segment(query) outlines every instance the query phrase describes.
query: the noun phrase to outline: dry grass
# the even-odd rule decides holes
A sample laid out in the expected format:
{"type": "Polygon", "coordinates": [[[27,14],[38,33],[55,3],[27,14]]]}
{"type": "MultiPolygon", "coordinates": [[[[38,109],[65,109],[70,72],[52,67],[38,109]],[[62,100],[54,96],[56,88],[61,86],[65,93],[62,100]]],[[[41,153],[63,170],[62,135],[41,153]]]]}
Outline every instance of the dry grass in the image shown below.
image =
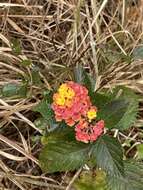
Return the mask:
{"type": "MultiPolygon", "coordinates": [[[[32,112],[32,108],[39,102],[45,89],[50,89],[57,86],[63,80],[71,78],[71,67],[77,64],[83,64],[87,70],[95,76],[97,81],[96,89],[107,88],[111,91],[114,86],[121,85],[125,85],[132,89],[140,95],[141,106],[140,109],[140,115],[136,124],[139,127],[143,126],[143,64],[143,60],[134,60],[129,58],[136,47],[143,43],[142,39],[143,29],[142,17],[143,9],[143,0],[131,0],[127,1],[123,0],[88,0],[13,0],[0,0],[0,84],[0,88],[9,83],[20,84],[25,78],[29,78],[28,89],[28,97],[12,99],[9,97],[0,97],[0,185],[0,189],[7,190],[18,189],[25,190],[29,189],[33,190],[56,189],[69,189],[72,180],[69,181],[71,174],[60,174],[48,176],[42,173],[39,167],[37,159],[38,153],[41,147],[39,143],[32,144],[30,136],[42,132],[34,125],[33,121],[37,116],[32,112]],[[32,73],[34,68],[38,68],[39,77],[42,79],[42,85],[34,85],[32,79],[32,73]],[[22,49],[17,56],[11,44],[15,38],[19,39],[22,49]],[[30,59],[33,63],[27,67],[20,63],[26,59],[30,59]]],[[[143,132],[140,127],[135,136],[134,128],[129,134],[118,134],[127,139],[132,139],[134,143],[140,143],[139,134],[143,132]]]]}

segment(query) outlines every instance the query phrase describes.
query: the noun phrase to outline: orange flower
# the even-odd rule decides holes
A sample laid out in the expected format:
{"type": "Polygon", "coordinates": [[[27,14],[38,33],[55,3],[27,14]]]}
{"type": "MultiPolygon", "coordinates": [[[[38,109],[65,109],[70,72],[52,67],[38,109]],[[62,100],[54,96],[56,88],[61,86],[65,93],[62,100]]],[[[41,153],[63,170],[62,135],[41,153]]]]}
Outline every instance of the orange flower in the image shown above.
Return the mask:
{"type": "Polygon", "coordinates": [[[57,121],[59,121],[64,120],[69,126],[73,126],[76,122],[80,120],[82,116],[85,116],[88,110],[91,105],[90,99],[88,95],[88,90],[83,86],[77,83],[75,83],[71,81],[70,81],[63,84],[59,87],[58,92],[54,94],[53,98],[53,102],[52,107],[55,113],[55,117],[57,121]]]}
{"type": "Polygon", "coordinates": [[[76,136],[76,140],[79,141],[86,143],[96,141],[99,136],[101,136],[104,131],[104,121],[102,120],[98,121],[95,125],[92,125],[84,120],[81,120],[75,127],[76,136]]]}
{"type": "Polygon", "coordinates": [[[58,90],[53,96],[53,100],[52,109],[54,110],[55,116],[56,121],[60,121],[64,120],[68,126],[74,126],[75,124],[75,137],[77,141],[80,141],[86,143],[96,141],[99,136],[101,136],[104,131],[104,121],[102,120],[96,122],[97,110],[97,108],[91,104],[90,98],[88,95],[88,90],[83,86],[77,83],[75,83],[71,81],[70,81],[61,85],[58,90]]]}

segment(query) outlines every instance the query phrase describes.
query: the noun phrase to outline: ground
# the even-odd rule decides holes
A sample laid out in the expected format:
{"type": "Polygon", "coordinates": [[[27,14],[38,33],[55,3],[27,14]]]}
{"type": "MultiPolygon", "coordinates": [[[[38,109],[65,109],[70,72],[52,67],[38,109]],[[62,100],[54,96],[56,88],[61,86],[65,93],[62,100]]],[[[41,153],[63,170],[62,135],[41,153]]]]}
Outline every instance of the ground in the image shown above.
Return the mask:
{"type": "Polygon", "coordinates": [[[118,134],[125,151],[126,156],[136,158],[138,154],[137,145],[142,143],[143,111],[143,48],[142,44],[143,22],[143,0],[88,0],[24,0],[0,0],[0,87],[1,91],[0,96],[0,189],[8,190],[19,189],[25,190],[26,189],[36,190],[53,189],[70,189],[70,184],[74,178],[79,173],[58,173],[51,175],[45,175],[41,170],[38,163],[38,156],[42,146],[36,136],[40,131],[36,126],[34,121],[40,116],[33,109],[43,98],[44,94],[49,90],[58,87],[63,81],[72,79],[72,69],[75,65],[80,64],[90,73],[96,78],[96,90],[100,90],[105,89],[111,92],[114,87],[122,85],[130,88],[139,96],[140,102],[140,108],[137,120],[130,130],[118,134]],[[132,144],[127,146],[128,141],[132,144]]]}

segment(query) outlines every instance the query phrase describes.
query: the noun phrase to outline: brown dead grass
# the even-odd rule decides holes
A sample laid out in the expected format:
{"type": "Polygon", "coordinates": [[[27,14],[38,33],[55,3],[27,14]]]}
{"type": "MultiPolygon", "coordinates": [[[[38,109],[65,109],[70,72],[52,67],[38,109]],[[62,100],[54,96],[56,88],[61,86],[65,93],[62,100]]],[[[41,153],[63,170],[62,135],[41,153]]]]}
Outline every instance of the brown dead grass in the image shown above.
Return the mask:
{"type": "MultiPolygon", "coordinates": [[[[40,76],[43,81],[42,87],[31,84],[28,86],[30,94],[27,98],[19,98],[15,99],[5,98],[0,98],[0,159],[0,188],[3,189],[41,190],[48,189],[66,189],[65,185],[70,184],[69,179],[71,174],[60,174],[48,176],[42,173],[38,164],[37,158],[40,147],[39,143],[31,144],[30,136],[40,131],[33,123],[35,116],[31,110],[41,99],[43,89],[49,89],[54,87],[64,80],[71,77],[71,67],[76,64],[82,64],[96,77],[97,83],[96,88],[108,88],[109,90],[118,85],[125,85],[132,89],[140,95],[141,106],[143,101],[143,60],[126,61],[127,56],[131,55],[133,51],[138,45],[143,43],[142,41],[143,27],[142,22],[143,4],[143,0],[132,0],[128,1],[122,0],[103,0],[105,1],[93,0],[88,1],[80,0],[52,0],[48,1],[44,0],[1,0],[0,5],[0,87],[10,83],[19,84],[25,75],[31,77],[32,73],[33,67],[38,67],[40,76]],[[13,51],[11,44],[14,38],[19,39],[22,47],[21,53],[17,56],[13,51]],[[21,61],[26,59],[32,60],[32,65],[28,67],[21,65],[21,61]]],[[[126,139],[133,139],[137,144],[138,140],[138,135],[134,136],[134,131],[130,131],[129,135],[121,134],[126,139]]],[[[142,107],[140,107],[141,114],[136,124],[138,126],[143,126],[142,107]]],[[[139,132],[142,132],[140,127],[139,132]]]]}

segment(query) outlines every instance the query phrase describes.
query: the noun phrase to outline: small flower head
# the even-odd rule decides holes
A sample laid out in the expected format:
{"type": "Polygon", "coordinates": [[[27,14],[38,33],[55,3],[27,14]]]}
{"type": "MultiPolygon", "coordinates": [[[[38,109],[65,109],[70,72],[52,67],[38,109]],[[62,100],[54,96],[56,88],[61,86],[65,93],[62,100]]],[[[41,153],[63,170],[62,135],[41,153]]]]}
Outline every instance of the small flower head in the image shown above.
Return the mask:
{"type": "Polygon", "coordinates": [[[69,126],[73,126],[76,122],[80,120],[82,116],[85,116],[88,110],[91,105],[90,99],[88,95],[88,90],[83,86],[77,83],[71,81],[63,84],[59,87],[58,91],[54,94],[53,98],[53,102],[52,107],[55,113],[55,117],[57,121],[59,121],[64,120],[69,126]]]}
{"type": "Polygon", "coordinates": [[[58,92],[61,96],[62,97],[69,99],[71,99],[75,96],[75,92],[74,91],[71,87],[66,84],[63,84],[59,87],[58,92]]]}
{"type": "Polygon", "coordinates": [[[96,107],[92,107],[88,110],[87,115],[87,117],[90,122],[94,119],[95,119],[97,115],[97,111],[96,107]]]}
{"type": "Polygon", "coordinates": [[[88,133],[84,132],[80,133],[76,133],[76,140],[79,141],[86,143],[88,143],[90,139],[90,135],[89,137],[88,133]]]}
{"type": "Polygon", "coordinates": [[[75,93],[73,89],[66,84],[63,84],[59,87],[58,92],[59,93],[55,93],[53,97],[53,99],[56,105],[61,106],[65,106],[70,107],[72,102],[72,100],[75,95],[75,93]]]}
{"type": "Polygon", "coordinates": [[[60,106],[64,106],[66,101],[64,100],[66,99],[59,94],[58,93],[54,94],[54,97],[53,98],[56,104],[60,106]]]}
{"type": "Polygon", "coordinates": [[[86,143],[96,141],[99,136],[101,136],[104,131],[104,121],[102,120],[98,121],[95,125],[92,125],[84,120],[81,120],[75,127],[76,136],[76,140],[79,141],[86,143]]]}

